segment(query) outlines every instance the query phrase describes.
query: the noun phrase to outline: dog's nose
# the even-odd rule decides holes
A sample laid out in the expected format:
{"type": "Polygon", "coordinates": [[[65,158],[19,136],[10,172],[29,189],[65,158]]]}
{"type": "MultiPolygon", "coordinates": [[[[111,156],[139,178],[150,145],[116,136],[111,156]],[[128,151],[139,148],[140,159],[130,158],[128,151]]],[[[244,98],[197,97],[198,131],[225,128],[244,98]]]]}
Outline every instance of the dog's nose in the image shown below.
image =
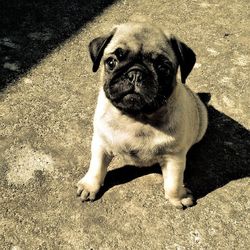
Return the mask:
{"type": "Polygon", "coordinates": [[[129,81],[133,83],[137,82],[141,82],[143,78],[143,72],[139,70],[132,70],[127,73],[127,77],[129,80],[129,81]]]}

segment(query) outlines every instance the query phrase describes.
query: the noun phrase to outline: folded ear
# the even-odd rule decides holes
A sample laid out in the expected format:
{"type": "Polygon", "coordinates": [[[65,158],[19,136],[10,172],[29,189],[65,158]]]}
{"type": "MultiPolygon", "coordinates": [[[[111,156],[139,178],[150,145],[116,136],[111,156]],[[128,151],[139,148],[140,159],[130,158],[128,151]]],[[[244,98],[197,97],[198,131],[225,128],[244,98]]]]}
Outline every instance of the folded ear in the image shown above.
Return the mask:
{"type": "Polygon", "coordinates": [[[190,73],[196,61],[196,56],[192,49],[187,46],[187,45],[176,38],[175,37],[171,37],[170,40],[171,44],[177,58],[178,62],[178,63],[180,66],[181,75],[181,79],[182,83],[185,83],[186,79],[190,73]]]}
{"type": "Polygon", "coordinates": [[[114,34],[116,29],[115,29],[105,36],[98,37],[92,40],[89,44],[89,51],[91,59],[93,63],[93,69],[92,67],[93,72],[96,72],[98,70],[100,63],[101,59],[103,55],[104,50],[108,44],[111,40],[114,34]]]}

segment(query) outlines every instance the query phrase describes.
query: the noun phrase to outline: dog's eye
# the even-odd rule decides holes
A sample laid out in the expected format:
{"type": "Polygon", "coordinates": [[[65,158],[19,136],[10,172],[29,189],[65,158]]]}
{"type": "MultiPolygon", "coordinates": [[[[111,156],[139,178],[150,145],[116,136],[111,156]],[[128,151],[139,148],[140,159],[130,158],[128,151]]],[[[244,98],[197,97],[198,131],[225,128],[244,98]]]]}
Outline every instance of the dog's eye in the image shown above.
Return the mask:
{"type": "Polygon", "coordinates": [[[117,48],[115,52],[115,54],[119,61],[123,59],[124,59],[124,58],[126,54],[126,52],[121,48],[117,48]]]}
{"type": "Polygon", "coordinates": [[[115,58],[111,57],[110,57],[106,60],[106,64],[109,70],[112,70],[116,67],[117,61],[115,58]]]}
{"type": "Polygon", "coordinates": [[[167,61],[159,61],[155,63],[155,66],[156,70],[160,72],[164,72],[168,73],[170,69],[169,68],[169,62],[167,61]]]}
{"type": "Polygon", "coordinates": [[[167,68],[166,67],[164,64],[160,63],[158,63],[156,67],[158,69],[156,70],[163,71],[167,68]]]}

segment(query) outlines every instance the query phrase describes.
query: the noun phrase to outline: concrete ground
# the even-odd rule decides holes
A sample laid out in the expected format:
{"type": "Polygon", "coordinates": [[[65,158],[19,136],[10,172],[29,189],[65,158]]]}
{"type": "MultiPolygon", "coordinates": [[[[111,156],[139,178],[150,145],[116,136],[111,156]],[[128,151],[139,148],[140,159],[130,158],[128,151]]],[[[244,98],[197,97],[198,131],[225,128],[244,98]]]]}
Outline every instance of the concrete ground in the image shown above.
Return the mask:
{"type": "Polygon", "coordinates": [[[250,162],[249,75],[250,26],[249,21],[250,5],[248,0],[216,1],[161,0],[155,1],[122,0],[118,1],[91,0],[87,1],[45,0],[32,1],[20,0],[6,1],[0,0],[0,102],[0,194],[0,249],[108,249],[248,249],[250,245],[250,199],[250,162]],[[186,83],[195,91],[211,94],[209,113],[210,122],[208,132],[203,140],[189,152],[185,182],[193,191],[198,201],[194,207],[181,211],[174,208],[164,199],[161,174],[158,166],[150,168],[137,168],[126,166],[118,159],[112,164],[104,186],[96,202],[82,204],[76,196],[75,184],[87,170],[90,157],[90,146],[92,131],[92,120],[98,88],[98,74],[91,73],[91,65],[87,48],[89,41],[97,35],[106,31],[114,24],[126,21],[130,15],[146,15],[157,23],[162,25],[185,41],[197,53],[197,63],[186,83]]]}

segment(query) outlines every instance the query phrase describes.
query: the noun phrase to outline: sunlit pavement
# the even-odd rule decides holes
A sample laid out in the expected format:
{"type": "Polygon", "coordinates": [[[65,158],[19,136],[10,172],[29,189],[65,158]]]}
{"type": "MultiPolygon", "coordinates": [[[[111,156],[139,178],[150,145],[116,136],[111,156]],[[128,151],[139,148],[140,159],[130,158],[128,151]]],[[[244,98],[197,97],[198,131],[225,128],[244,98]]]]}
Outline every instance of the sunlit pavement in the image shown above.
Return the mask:
{"type": "Polygon", "coordinates": [[[0,249],[7,249],[176,249],[245,249],[249,246],[250,170],[249,151],[250,147],[249,92],[249,5],[248,1],[204,1],[135,1],[131,0],[115,1],[97,1],[80,5],[75,2],[56,1],[50,4],[45,1],[39,1],[34,6],[34,12],[23,12],[21,6],[29,3],[9,3],[9,10],[4,12],[5,24],[20,14],[23,23],[14,22],[10,32],[0,25],[4,32],[0,32],[1,78],[2,89],[0,93],[0,194],[0,249]],[[209,93],[211,97],[209,110],[210,124],[207,134],[203,141],[192,150],[188,158],[188,168],[185,180],[196,196],[198,202],[194,207],[183,210],[176,210],[164,199],[162,178],[158,167],[136,169],[130,166],[123,167],[124,163],[118,159],[113,162],[102,190],[96,202],[82,204],[76,196],[75,185],[87,170],[90,157],[90,145],[92,133],[92,119],[99,87],[98,83],[99,75],[91,72],[91,64],[87,50],[89,41],[95,37],[110,30],[114,24],[123,22],[135,15],[143,15],[175,34],[188,44],[197,53],[197,63],[186,83],[195,91],[209,93]],[[31,23],[33,17],[38,17],[33,27],[31,23]],[[11,7],[15,10],[11,15],[11,7]]]}

